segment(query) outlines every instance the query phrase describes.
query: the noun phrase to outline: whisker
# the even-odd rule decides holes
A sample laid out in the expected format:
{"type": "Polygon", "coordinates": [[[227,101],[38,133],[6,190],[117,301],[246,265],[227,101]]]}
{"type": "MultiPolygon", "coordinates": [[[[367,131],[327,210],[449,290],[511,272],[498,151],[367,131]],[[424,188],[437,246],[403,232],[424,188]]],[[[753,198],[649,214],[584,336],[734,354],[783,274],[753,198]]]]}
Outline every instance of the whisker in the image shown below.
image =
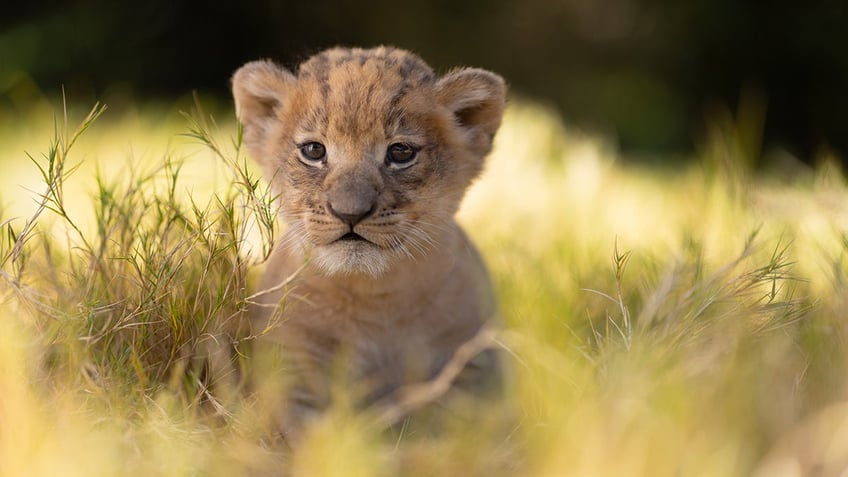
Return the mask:
{"type": "Polygon", "coordinates": [[[308,241],[308,235],[305,229],[304,223],[300,220],[293,220],[286,223],[288,227],[284,236],[278,246],[281,248],[285,248],[291,245],[308,241]]]}
{"type": "Polygon", "coordinates": [[[411,239],[421,246],[424,251],[431,248],[435,248],[437,245],[436,241],[432,238],[433,237],[420,227],[411,223],[407,225],[408,231],[409,229],[411,239]]]}
{"type": "Polygon", "coordinates": [[[426,244],[417,236],[417,232],[412,234],[408,234],[404,236],[404,246],[408,245],[420,255],[426,255],[427,251],[426,244]]]}
{"type": "Polygon", "coordinates": [[[393,235],[389,237],[394,249],[410,259],[414,260],[414,256],[409,250],[402,240],[398,237],[393,235]]]}
{"type": "Polygon", "coordinates": [[[408,220],[409,223],[420,227],[421,226],[434,229],[440,232],[450,232],[452,229],[452,227],[447,220],[440,220],[437,222],[426,221],[419,219],[408,220]]]}

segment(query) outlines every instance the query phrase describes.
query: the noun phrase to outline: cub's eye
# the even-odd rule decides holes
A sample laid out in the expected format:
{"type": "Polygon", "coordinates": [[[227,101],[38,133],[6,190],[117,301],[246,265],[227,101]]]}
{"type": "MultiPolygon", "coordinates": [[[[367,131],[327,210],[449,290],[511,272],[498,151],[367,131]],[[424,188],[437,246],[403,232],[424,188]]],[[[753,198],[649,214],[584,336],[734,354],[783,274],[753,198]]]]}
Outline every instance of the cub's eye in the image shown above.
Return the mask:
{"type": "Polygon", "coordinates": [[[391,144],[387,151],[386,162],[389,167],[395,169],[403,169],[411,166],[416,162],[417,156],[417,149],[409,144],[399,143],[391,144]]]}
{"type": "Polygon", "coordinates": [[[320,167],[324,162],[326,154],[326,149],[323,144],[316,142],[309,142],[298,146],[301,154],[301,162],[309,166],[320,167]]]}

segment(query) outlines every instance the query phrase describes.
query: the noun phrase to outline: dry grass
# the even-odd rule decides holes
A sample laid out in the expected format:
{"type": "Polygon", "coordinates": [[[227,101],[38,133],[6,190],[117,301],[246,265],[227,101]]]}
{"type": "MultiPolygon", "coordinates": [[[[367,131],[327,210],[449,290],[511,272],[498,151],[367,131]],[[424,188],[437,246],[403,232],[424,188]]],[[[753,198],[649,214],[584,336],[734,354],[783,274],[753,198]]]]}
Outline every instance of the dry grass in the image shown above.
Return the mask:
{"type": "Polygon", "coordinates": [[[241,151],[236,126],[150,112],[96,119],[98,108],[76,128],[62,117],[53,125],[43,112],[26,117],[18,131],[0,134],[6,203],[0,247],[0,475],[278,475],[286,467],[295,475],[329,476],[432,475],[523,476],[836,475],[848,468],[846,318],[848,314],[848,195],[842,175],[827,161],[817,171],[797,169],[794,180],[780,182],[753,175],[732,127],[716,128],[715,136],[696,164],[672,172],[625,167],[604,143],[570,133],[542,108],[518,103],[509,112],[487,172],[468,196],[460,218],[485,254],[499,292],[505,328],[497,337],[511,370],[504,398],[467,409],[436,433],[407,429],[380,430],[373,415],[337,406],[317,426],[295,454],[275,447],[268,437],[266,395],[240,393],[240,368],[250,364],[250,337],[240,326],[254,280],[276,236],[272,197],[241,151]]]}

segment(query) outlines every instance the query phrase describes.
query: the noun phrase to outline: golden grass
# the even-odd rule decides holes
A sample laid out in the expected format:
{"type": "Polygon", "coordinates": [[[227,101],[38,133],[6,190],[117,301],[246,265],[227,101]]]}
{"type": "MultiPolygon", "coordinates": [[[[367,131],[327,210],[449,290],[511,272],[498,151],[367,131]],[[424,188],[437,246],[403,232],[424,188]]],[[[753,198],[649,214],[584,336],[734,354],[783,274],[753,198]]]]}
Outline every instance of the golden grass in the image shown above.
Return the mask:
{"type": "Polygon", "coordinates": [[[520,101],[510,108],[486,172],[469,193],[459,217],[484,252],[499,292],[504,329],[498,337],[511,368],[506,393],[496,402],[481,404],[436,433],[378,430],[369,414],[340,407],[325,415],[297,453],[280,450],[269,441],[263,394],[247,397],[235,391],[232,372],[250,358],[232,361],[228,352],[250,344],[236,327],[274,231],[265,221],[273,208],[263,184],[230,140],[238,133],[230,118],[216,127],[195,124],[171,111],[154,110],[111,116],[108,111],[64,151],[81,115],[72,113],[67,130],[61,114],[55,136],[52,116],[42,109],[12,122],[0,136],[0,173],[4,179],[0,279],[0,475],[277,475],[286,468],[294,475],[326,476],[439,475],[521,476],[838,475],[848,467],[848,361],[846,356],[848,195],[842,176],[830,162],[789,182],[757,177],[745,167],[732,127],[717,135],[702,156],[679,169],[661,171],[624,165],[609,144],[568,131],[546,110],[520,101]],[[45,210],[27,227],[44,197],[45,210]],[[45,173],[25,157],[28,150],[45,173]],[[200,142],[212,140],[218,153],[200,142]]]}

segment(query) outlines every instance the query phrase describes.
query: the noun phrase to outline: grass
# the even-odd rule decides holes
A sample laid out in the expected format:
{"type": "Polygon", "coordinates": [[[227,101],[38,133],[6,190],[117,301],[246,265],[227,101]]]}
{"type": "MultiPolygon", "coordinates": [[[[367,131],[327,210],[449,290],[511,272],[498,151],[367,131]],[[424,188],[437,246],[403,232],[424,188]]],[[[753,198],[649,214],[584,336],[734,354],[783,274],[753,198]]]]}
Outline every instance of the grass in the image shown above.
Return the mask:
{"type": "Polygon", "coordinates": [[[89,115],[73,111],[54,120],[44,110],[24,117],[15,131],[0,134],[0,170],[7,179],[0,225],[0,475],[277,475],[286,467],[295,475],[665,476],[748,476],[837,475],[848,467],[848,356],[845,351],[848,309],[848,196],[842,176],[831,160],[814,170],[796,167],[790,179],[752,172],[747,138],[739,138],[732,120],[719,124],[699,158],[676,170],[654,170],[625,165],[608,144],[568,131],[545,109],[519,102],[510,108],[487,171],[469,193],[459,217],[486,257],[499,293],[504,328],[497,337],[510,364],[507,391],[501,400],[482,405],[436,434],[380,431],[369,415],[340,406],[327,414],[296,453],[269,444],[267,396],[238,393],[252,337],[241,326],[254,282],[278,232],[270,193],[240,148],[239,132],[230,118],[218,126],[203,112],[187,118],[157,109],[113,115],[96,106],[89,115]]]}

